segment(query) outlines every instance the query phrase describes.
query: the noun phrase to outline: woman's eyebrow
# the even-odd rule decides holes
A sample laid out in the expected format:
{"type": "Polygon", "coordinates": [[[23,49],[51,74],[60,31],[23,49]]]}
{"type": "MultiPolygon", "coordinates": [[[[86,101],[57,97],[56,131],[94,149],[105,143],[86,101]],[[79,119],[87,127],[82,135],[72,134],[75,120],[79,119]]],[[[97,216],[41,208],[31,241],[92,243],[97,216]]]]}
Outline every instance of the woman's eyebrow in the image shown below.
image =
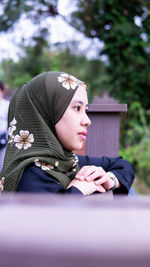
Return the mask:
{"type": "MultiPolygon", "coordinates": [[[[82,105],[84,105],[84,104],[83,101],[78,100],[74,100],[74,101],[71,102],[74,103],[78,103],[82,105]]],[[[87,107],[90,105],[88,104],[85,105],[87,107]]]]}

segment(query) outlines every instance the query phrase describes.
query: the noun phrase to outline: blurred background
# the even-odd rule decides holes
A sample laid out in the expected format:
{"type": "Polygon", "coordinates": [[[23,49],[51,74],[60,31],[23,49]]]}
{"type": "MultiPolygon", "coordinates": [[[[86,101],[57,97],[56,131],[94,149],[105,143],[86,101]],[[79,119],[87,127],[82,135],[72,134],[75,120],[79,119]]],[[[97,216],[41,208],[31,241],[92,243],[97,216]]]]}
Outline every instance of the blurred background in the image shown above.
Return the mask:
{"type": "Polygon", "coordinates": [[[47,70],[68,72],[86,82],[88,86],[89,102],[91,103],[95,96],[102,96],[106,92],[120,103],[128,103],[128,113],[126,118],[121,121],[120,151],[120,155],[134,164],[136,171],[136,178],[134,184],[134,188],[138,194],[150,194],[150,167],[149,163],[150,159],[150,0],[132,0],[128,1],[112,0],[29,0],[0,0],[0,78],[5,84],[6,90],[5,97],[10,98],[16,88],[36,75],[47,70]]]}

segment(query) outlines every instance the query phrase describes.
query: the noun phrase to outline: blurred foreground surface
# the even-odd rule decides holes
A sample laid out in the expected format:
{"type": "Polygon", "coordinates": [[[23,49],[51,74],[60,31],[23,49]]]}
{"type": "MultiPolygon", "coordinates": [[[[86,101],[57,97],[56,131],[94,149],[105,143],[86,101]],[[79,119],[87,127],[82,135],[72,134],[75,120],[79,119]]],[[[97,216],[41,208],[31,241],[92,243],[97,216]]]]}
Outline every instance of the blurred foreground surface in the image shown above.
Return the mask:
{"type": "Polygon", "coordinates": [[[42,267],[56,266],[67,267],[84,266],[88,267],[111,266],[111,267],[130,266],[142,267],[149,266],[150,258],[150,197],[139,197],[135,198],[119,197],[113,199],[111,193],[104,195],[94,195],[89,197],[83,198],[76,196],[40,195],[36,194],[2,194],[0,197],[0,267],[42,267]]]}

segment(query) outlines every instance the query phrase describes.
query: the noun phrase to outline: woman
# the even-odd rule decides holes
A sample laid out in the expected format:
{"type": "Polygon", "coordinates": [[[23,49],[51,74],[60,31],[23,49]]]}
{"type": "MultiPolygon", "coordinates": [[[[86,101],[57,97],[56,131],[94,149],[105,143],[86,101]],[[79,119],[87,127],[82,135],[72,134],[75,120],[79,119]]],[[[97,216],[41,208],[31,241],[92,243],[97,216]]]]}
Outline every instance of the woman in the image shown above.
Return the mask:
{"type": "Polygon", "coordinates": [[[117,193],[128,193],[133,181],[134,173],[133,166],[128,162],[119,157],[117,158],[92,158],[80,156],[78,158],[72,151],[81,149],[86,139],[87,129],[91,122],[86,113],[88,106],[86,87],[85,83],[68,74],[60,72],[46,72],[35,77],[28,83],[21,86],[11,100],[9,111],[9,140],[2,172],[1,175],[1,188],[5,191],[41,192],[60,193],[76,193],[85,195],[89,195],[95,192],[99,192],[103,193],[108,190],[112,189],[117,193]]]}

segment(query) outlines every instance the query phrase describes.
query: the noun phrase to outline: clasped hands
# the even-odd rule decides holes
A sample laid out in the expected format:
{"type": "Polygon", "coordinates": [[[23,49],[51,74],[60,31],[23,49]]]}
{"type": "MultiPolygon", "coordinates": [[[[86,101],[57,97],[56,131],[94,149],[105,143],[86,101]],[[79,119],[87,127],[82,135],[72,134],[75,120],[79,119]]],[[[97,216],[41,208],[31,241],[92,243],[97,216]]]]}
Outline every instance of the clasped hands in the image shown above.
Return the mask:
{"type": "MultiPolygon", "coordinates": [[[[89,195],[97,191],[101,193],[103,193],[113,188],[114,186],[114,182],[113,180],[107,172],[101,167],[97,167],[97,166],[92,165],[90,166],[85,166],[81,168],[78,172],[75,177],[68,186],[67,188],[73,186],[79,189],[83,194],[85,196],[89,195]]],[[[118,185],[119,187],[119,182],[117,178],[118,185]]]]}

